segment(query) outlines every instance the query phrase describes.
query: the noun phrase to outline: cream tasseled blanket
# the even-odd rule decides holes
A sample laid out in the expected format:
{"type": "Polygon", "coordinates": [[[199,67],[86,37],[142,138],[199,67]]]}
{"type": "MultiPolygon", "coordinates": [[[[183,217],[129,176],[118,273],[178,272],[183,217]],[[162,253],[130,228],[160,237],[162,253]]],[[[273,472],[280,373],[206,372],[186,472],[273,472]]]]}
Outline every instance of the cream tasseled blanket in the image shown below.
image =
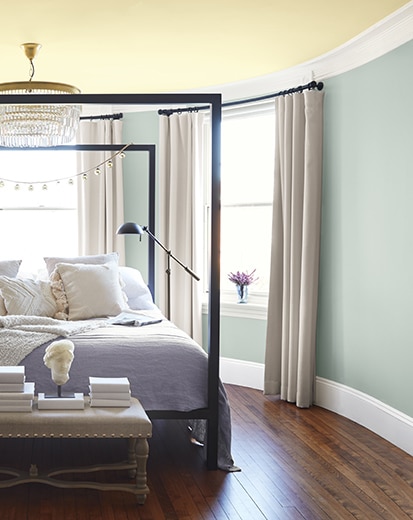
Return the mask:
{"type": "Polygon", "coordinates": [[[105,325],[106,320],[96,320],[74,321],[69,322],[46,317],[9,315],[7,316],[0,316],[0,364],[13,366],[18,364],[33,350],[46,342],[54,340],[59,337],[66,337],[76,334],[95,329],[105,325]]]}

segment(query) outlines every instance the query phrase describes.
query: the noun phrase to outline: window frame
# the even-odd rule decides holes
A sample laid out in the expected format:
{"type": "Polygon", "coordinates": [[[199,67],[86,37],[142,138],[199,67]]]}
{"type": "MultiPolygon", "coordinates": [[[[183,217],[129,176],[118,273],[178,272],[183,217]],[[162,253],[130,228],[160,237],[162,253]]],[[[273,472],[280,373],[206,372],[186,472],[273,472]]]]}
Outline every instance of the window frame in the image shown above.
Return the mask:
{"type": "MultiPolygon", "coordinates": [[[[256,319],[267,319],[268,296],[268,292],[260,291],[254,291],[252,285],[249,292],[248,304],[238,304],[236,301],[236,290],[221,289],[220,302],[221,315],[232,317],[242,317],[256,319]]],[[[205,169],[204,181],[205,185],[204,204],[204,242],[205,246],[204,267],[204,285],[203,289],[204,295],[203,312],[208,313],[208,279],[206,275],[208,272],[208,261],[209,257],[208,244],[210,244],[210,206],[208,198],[209,194],[207,188],[210,184],[209,179],[210,166],[206,160],[204,165],[205,169]]],[[[222,115],[222,124],[226,118],[241,118],[256,117],[262,114],[269,114],[274,115],[274,127],[275,125],[275,108],[273,100],[267,100],[253,104],[227,108],[223,106],[222,115]]],[[[221,195],[221,216],[223,207],[261,206],[272,207],[272,201],[269,203],[261,203],[243,202],[224,205],[222,202],[222,193],[221,195]]],[[[205,126],[204,153],[204,157],[208,159],[211,155],[207,152],[210,145],[210,139],[208,129],[208,116],[204,121],[205,126]]]]}

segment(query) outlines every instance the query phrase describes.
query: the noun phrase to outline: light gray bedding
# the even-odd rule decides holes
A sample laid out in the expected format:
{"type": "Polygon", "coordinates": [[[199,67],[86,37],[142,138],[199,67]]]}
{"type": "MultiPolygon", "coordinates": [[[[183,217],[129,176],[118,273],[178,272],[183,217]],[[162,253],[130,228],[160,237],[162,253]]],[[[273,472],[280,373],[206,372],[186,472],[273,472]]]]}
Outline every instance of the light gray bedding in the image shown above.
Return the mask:
{"type": "MultiPolygon", "coordinates": [[[[70,391],[89,393],[89,376],[106,377],[129,377],[132,395],[140,400],[146,411],[172,410],[185,412],[207,407],[207,395],[208,359],[206,353],[187,335],[165,319],[162,323],[136,327],[115,325],[101,327],[69,337],[75,346],[75,355],[70,371],[70,379],[62,388],[63,392],[70,391]]],[[[228,471],[236,470],[231,455],[231,423],[229,403],[223,386],[220,382],[219,395],[219,449],[218,464],[219,468],[228,471]]],[[[51,340],[29,353],[20,364],[25,365],[26,381],[35,381],[36,392],[53,392],[55,388],[49,369],[44,365],[43,358],[45,349],[51,340]]],[[[202,427],[195,430],[202,431],[202,427]]]]}

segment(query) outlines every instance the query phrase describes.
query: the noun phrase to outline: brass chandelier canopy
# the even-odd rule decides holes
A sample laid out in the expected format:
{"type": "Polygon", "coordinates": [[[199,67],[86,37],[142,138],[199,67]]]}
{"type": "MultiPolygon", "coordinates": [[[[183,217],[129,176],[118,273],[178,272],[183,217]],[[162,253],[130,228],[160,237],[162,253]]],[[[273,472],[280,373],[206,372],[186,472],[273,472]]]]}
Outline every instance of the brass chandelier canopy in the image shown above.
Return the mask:
{"type": "MultiPolygon", "coordinates": [[[[52,105],[0,105],[0,146],[11,147],[49,147],[68,143],[74,139],[79,122],[81,107],[77,105],[64,105],[60,104],[52,105]]],[[[48,95],[65,94],[79,94],[80,90],[76,87],[63,83],[39,81],[33,81],[34,71],[33,61],[41,47],[39,43],[26,43],[21,46],[30,62],[30,76],[28,81],[0,83],[0,95],[19,95],[42,94],[48,95]]]]}

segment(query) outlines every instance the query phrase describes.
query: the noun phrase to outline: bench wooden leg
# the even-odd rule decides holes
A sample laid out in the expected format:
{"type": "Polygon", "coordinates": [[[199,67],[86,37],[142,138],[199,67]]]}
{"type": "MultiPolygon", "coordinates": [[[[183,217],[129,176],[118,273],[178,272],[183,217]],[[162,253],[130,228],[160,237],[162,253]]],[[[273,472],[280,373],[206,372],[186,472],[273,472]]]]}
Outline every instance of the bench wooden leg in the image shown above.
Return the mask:
{"type": "Polygon", "coordinates": [[[136,487],[138,491],[144,491],[144,493],[137,496],[138,503],[142,504],[146,501],[146,496],[149,492],[149,489],[147,485],[147,474],[146,470],[148,457],[149,453],[149,446],[148,442],[146,438],[138,438],[136,444],[136,458],[137,462],[136,467],[137,468],[136,475],[136,487]]]}
{"type": "Polygon", "coordinates": [[[128,473],[129,478],[136,478],[136,476],[137,470],[136,472],[137,464],[137,457],[136,450],[137,438],[129,438],[128,441],[128,463],[134,466],[134,469],[129,470],[128,473]]]}

